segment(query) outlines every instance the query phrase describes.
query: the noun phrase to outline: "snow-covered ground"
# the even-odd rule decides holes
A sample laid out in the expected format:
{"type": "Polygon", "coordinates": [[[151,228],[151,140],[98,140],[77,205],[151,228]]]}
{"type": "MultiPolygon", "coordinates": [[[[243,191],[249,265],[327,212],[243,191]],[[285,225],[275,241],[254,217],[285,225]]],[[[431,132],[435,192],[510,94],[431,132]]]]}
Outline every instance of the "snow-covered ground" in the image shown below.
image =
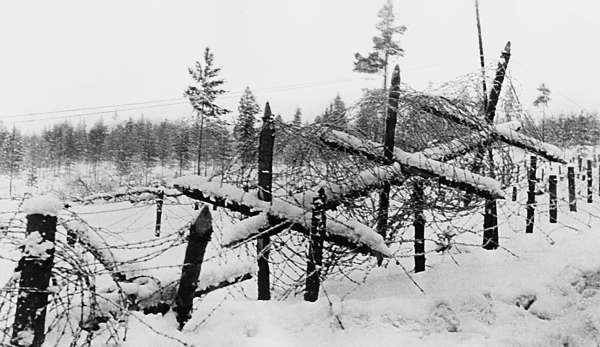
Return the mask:
{"type": "MultiPolygon", "coordinates": [[[[320,299],[315,303],[304,302],[300,296],[281,301],[255,301],[256,284],[252,279],[236,286],[214,292],[196,301],[192,318],[180,332],[173,313],[145,315],[136,311],[129,317],[126,338],[122,346],[179,346],[183,343],[198,346],[467,346],[595,346],[600,344],[600,225],[600,197],[595,186],[594,203],[588,205],[583,198],[584,182],[578,179],[578,212],[570,212],[566,203],[566,179],[559,182],[559,224],[548,223],[548,195],[537,196],[536,227],[534,234],[525,234],[525,191],[520,189],[519,202],[503,201],[499,203],[501,248],[494,251],[487,251],[475,246],[481,243],[481,216],[470,216],[454,222],[475,232],[458,235],[453,247],[444,253],[427,253],[427,271],[417,274],[411,274],[412,260],[404,257],[381,268],[374,267],[366,279],[362,277],[366,270],[354,273],[358,285],[346,279],[330,279],[323,283],[320,299]]],[[[113,252],[120,257],[143,258],[145,249],[119,248],[120,243],[144,242],[153,238],[155,210],[152,206],[124,203],[77,206],[71,207],[91,225],[111,230],[108,240],[114,247],[113,252]]],[[[177,267],[183,259],[184,244],[165,249],[163,254],[144,263],[144,268],[151,268],[155,276],[177,277],[177,267]]],[[[191,205],[165,205],[163,231],[165,238],[189,221],[195,213],[191,205]]],[[[206,256],[216,262],[202,271],[217,271],[221,265],[220,234],[216,234],[206,256]]],[[[5,283],[13,272],[14,262],[0,260],[3,271],[0,279],[5,283]]],[[[216,229],[220,232],[231,226],[217,213],[213,213],[216,229]]],[[[3,256],[10,258],[19,256],[15,246],[2,244],[3,256]]],[[[1,205],[3,212],[15,209],[20,201],[3,200],[1,205]]],[[[102,345],[108,341],[99,337],[95,343],[102,345]]],[[[427,243],[428,252],[434,246],[427,243]]],[[[244,252],[234,253],[239,258],[244,252]]]]}

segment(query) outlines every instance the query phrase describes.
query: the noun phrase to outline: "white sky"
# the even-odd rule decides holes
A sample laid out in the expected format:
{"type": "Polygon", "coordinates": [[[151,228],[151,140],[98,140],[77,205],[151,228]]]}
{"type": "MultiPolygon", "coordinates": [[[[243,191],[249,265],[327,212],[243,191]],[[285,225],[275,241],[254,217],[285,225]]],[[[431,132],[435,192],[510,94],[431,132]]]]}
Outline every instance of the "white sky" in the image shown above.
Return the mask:
{"type": "MultiPolygon", "coordinates": [[[[74,1],[4,1],[0,3],[0,118],[8,127],[14,123],[25,130],[35,130],[49,123],[65,120],[64,113],[23,117],[15,114],[176,98],[180,97],[190,80],[186,69],[201,57],[204,47],[210,45],[231,93],[220,101],[234,111],[241,91],[247,85],[253,89],[261,104],[269,100],[274,111],[289,120],[296,107],[302,107],[305,118],[312,119],[338,92],[348,104],[356,100],[362,88],[380,85],[379,77],[352,72],[353,53],[371,50],[377,14],[384,1],[316,0],[284,0],[122,1],[74,1]]],[[[552,91],[552,112],[600,109],[600,89],[596,81],[600,76],[600,47],[598,43],[600,2],[588,0],[480,0],[485,50],[488,63],[493,65],[507,40],[512,41],[511,74],[517,79],[523,102],[529,106],[536,95],[535,88],[543,81],[552,91]]],[[[478,69],[474,8],[474,0],[394,0],[398,23],[407,25],[408,29],[401,42],[407,53],[400,61],[403,81],[417,89],[425,89],[430,82],[440,83],[478,69]]],[[[190,114],[186,104],[119,112],[119,119],[138,116],[174,118],[190,114]]],[[[83,119],[91,125],[100,115],[72,117],[73,123],[83,119]]],[[[103,119],[110,119],[115,112],[109,107],[103,119]]]]}

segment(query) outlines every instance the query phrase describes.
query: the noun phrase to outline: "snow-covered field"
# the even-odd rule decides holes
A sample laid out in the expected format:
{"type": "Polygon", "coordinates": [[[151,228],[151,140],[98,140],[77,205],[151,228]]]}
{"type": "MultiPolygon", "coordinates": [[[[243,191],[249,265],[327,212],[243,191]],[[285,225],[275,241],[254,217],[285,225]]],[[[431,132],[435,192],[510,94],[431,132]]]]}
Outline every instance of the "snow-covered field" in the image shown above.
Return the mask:
{"type": "MultiPolygon", "coordinates": [[[[587,204],[583,198],[584,182],[578,179],[578,212],[570,212],[566,203],[566,179],[559,182],[559,224],[548,223],[548,195],[537,195],[536,228],[534,234],[525,234],[525,192],[521,189],[518,202],[505,201],[499,202],[501,249],[488,252],[474,245],[480,244],[481,216],[471,216],[455,223],[472,227],[474,232],[459,235],[453,247],[445,253],[427,253],[427,271],[417,274],[405,273],[413,267],[411,258],[402,258],[382,268],[373,267],[366,279],[362,277],[366,270],[355,273],[356,284],[346,279],[331,279],[323,283],[320,299],[315,303],[304,302],[300,296],[281,301],[255,301],[256,285],[254,280],[214,292],[196,301],[192,318],[180,332],[173,313],[145,315],[134,311],[128,319],[128,327],[123,346],[179,346],[183,343],[198,346],[555,346],[594,346],[600,344],[600,259],[600,197],[595,186],[594,204],[587,204]]],[[[154,205],[133,205],[127,202],[78,206],[70,208],[91,225],[112,231],[107,237],[115,256],[143,260],[148,249],[120,248],[120,244],[142,243],[153,239],[155,211],[154,205]]],[[[181,243],[174,247],[153,245],[154,249],[163,249],[162,256],[143,261],[143,267],[157,277],[177,278],[179,265],[183,259],[185,245],[181,243]]],[[[165,205],[162,237],[166,240],[194,216],[195,212],[189,203],[178,205],[165,205]]],[[[203,268],[204,274],[214,274],[226,268],[219,245],[222,231],[231,226],[219,213],[213,213],[216,234],[206,256],[214,263],[203,268]]],[[[3,258],[0,279],[4,284],[10,277],[15,264],[3,258]]],[[[2,244],[3,257],[16,259],[19,253],[14,245],[2,244]]],[[[2,211],[13,211],[20,201],[2,200],[2,211]]],[[[245,253],[232,251],[231,255],[243,262],[245,253]]],[[[99,346],[109,342],[100,336],[95,341],[99,346]]]]}

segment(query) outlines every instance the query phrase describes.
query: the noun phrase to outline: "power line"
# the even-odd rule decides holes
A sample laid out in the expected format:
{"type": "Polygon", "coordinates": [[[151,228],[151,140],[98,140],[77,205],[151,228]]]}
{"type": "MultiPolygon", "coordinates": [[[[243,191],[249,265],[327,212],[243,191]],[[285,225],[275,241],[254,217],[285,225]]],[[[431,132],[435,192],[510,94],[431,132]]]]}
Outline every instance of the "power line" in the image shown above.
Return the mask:
{"type": "MultiPolygon", "coordinates": [[[[51,111],[26,113],[10,115],[1,117],[5,119],[16,118],[28,118],[34,116],[49,115],[87,110],[103,109],[98,111],[83,113],[76,113],[50,117],[30,119],[18,120],[13,121],[12,123],[27,123],[41,121],[91,116],[112,113],[156,108],[186,104],[188,102],[186,98],[176,98],[153,100],[147,101],[98,106],[82,107],[51,111]],[[124,106],[135,106],[141,105],[137,107],[120,108],[124,106]],[[168,102],[178,100],[177,102],[168,102]]],[[[362,77],[316,83],[310,82],[299,83],[285,86],[281,86],[259,89],[257,90],[264,93],[282,92],[312,87],[361,80],[371,80],[368,78],[362,77]]],[[[228,92],[220,99],[229,99],[243,95],[243,91],[240,92],[228,92]]]]}

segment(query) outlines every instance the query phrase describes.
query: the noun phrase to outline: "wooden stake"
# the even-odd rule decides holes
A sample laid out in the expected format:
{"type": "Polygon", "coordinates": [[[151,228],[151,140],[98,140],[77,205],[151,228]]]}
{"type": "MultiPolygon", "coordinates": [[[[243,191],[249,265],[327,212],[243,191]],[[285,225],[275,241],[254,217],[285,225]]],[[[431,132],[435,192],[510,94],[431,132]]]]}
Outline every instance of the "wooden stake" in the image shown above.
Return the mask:
{"type": "Polygon", "coordinates": [[[571,212],[576,212],[577,210],[576,201],[575,182],[575,178],[574,167],[570,166],[568,168],[567,178],[568,180],[569,202],[569,208],[571,212]]]}
{"type": "Polygon", "coordinates": [[[322,187],[319,191],[319,195],[313,199],[312,215],[309,246],[308,252],[307,271],[306,284],[304,298],[305,301],[313,302],[318,299],[320,283],[320,277],[322,264],[323,238],[326,228],[326,212],[325,205],[327,200],[324,189],[322,187]]]}
{"type": "Polygon", "coordinates": [[[529,172],[528,185],[527,215],[526,218],[526,233],[533,233],[534,227],[535,200],[535,191],[536,175],[537,157],[531,155],[531,163],[529,172]]]}
{"type": "Polygon", "coordinates": [[[426,260],[425,255],[425,228],[424,205],[425,205],[424,201],[423,182],[419,180],[414,183],[413,190],[414,218],[414,253],[415,273],[425,271],[425,264],[426,260]]]}
{"type": "MultiPolygon", "coordinates": [[[[505,76],[507,67],[510,59],[511,49],[511,45],[509,41],[505,47],[504,51],[502,52],[500,61],[497,67],[496,76],[490,94],[489,101],[486,105],[485,111],[486,113],[486,119],[489,124],[493,124],[497,105],[501,91],[502,86],[505,76]]],[[[497,214],[497,204],[495,199],[486,199],[485,205],[484,222],[484,233],[482,245],[484,249],[492,250],[498,248],[499,240],[497,214]]],[[[490,170],[490,177],[495,177],[492,146],[488,146],[487,151],[490,170]]]]}
{"type": "Polygon", "coordinates": [[[181,330],[185,324],[191,317],[191,313],[193,305],[193,300],[198,284],[198,280],[207,245],[211,238],[213,232],[212,221],[212,217],[208,205],[204,205],[201,210],[194,224],[190,226],[190,230],[188,238],[188,243],[182,268],[181,276],[175,302],[174,312],[176,313],[176,318],[179,324],[179,330],[181,330]]]}
{"type": "MultiPolygon", "coordinates": [[[[400,70],[398,65],[396,65],[392,76],[391,85],[388,98],[388,106],[385,124],[384,145],[384,156],[389,165],[392,163],[395,140],[395,131],[397,120],[397,112],[400,89],[400,70]]],[[[389,200],[391,186],[387,181],[383,186],[379,196],[379,205],[377,219],[377,231],[385,240],[387,237],[389,200]]],[[[381,265],[383,259],[380,255],[377,260],[379,265],[381,265]]]]}
{"type": "MultiPolygon", "coordinates": [[[[273,152],[275,132],[275,126],[269,103],[267,102],[265,107],[262,126],[259,140],[258,163],[258,198],[263,201],[272,202],[272,196],[271,192],[272,186],[272,172],[273,152]]],[[[270,235],[263,235],[257,239],[258,271],[257,277],[258,291],[258,300],[270,300],[270,272],[269,265],[270,235]]]]}
{"type": "Polygon", "coordinates": [[[28,247],[25,246],[24,253],[18,265],[20,273],[19,286],[11,343],[15,346],[42,346],[45,339],[45,326],[46,310],[48,302],[48,288],[52,271],[54,256],[54,247],[57,219],[56,217],[39,214],[32,214],[27,216],[26,234],[29,240],[34,240],[32,233],[38,233],[41,239],[36,242],[32,247],[42,247],[42,243],[51,247],[41,254],[28,254],[28,247]],[[33,333],[33,339],[28,337],[33,333]]]}
{"type": "Polygon", "coordinates": [[[587,176],[586,174],[587,181],[587,203],[592,203],[593,201],[593,191],[592,186],[593,182],[592,175],[592,160],[587,159],[587,176]]]}
{"type": "Polygon", "coordinates": [[[161,230],[162,210],[164,198],[164,191],[161,190],[158,194],[158,197],[156,201],[156,215],[155,232],[155,236],[159,238],[161,230]]]}
{"type": "Polygon", "coordinates": [[[557,223],[557,175],[549,175],[549,223],[557,223]]]}
{"type": "Polygon", "coordinates": [[[515,186],[513,186],[512,193],[512,201],[517,201],[518,192],[517,191],[517,187],[515,186]]]}

